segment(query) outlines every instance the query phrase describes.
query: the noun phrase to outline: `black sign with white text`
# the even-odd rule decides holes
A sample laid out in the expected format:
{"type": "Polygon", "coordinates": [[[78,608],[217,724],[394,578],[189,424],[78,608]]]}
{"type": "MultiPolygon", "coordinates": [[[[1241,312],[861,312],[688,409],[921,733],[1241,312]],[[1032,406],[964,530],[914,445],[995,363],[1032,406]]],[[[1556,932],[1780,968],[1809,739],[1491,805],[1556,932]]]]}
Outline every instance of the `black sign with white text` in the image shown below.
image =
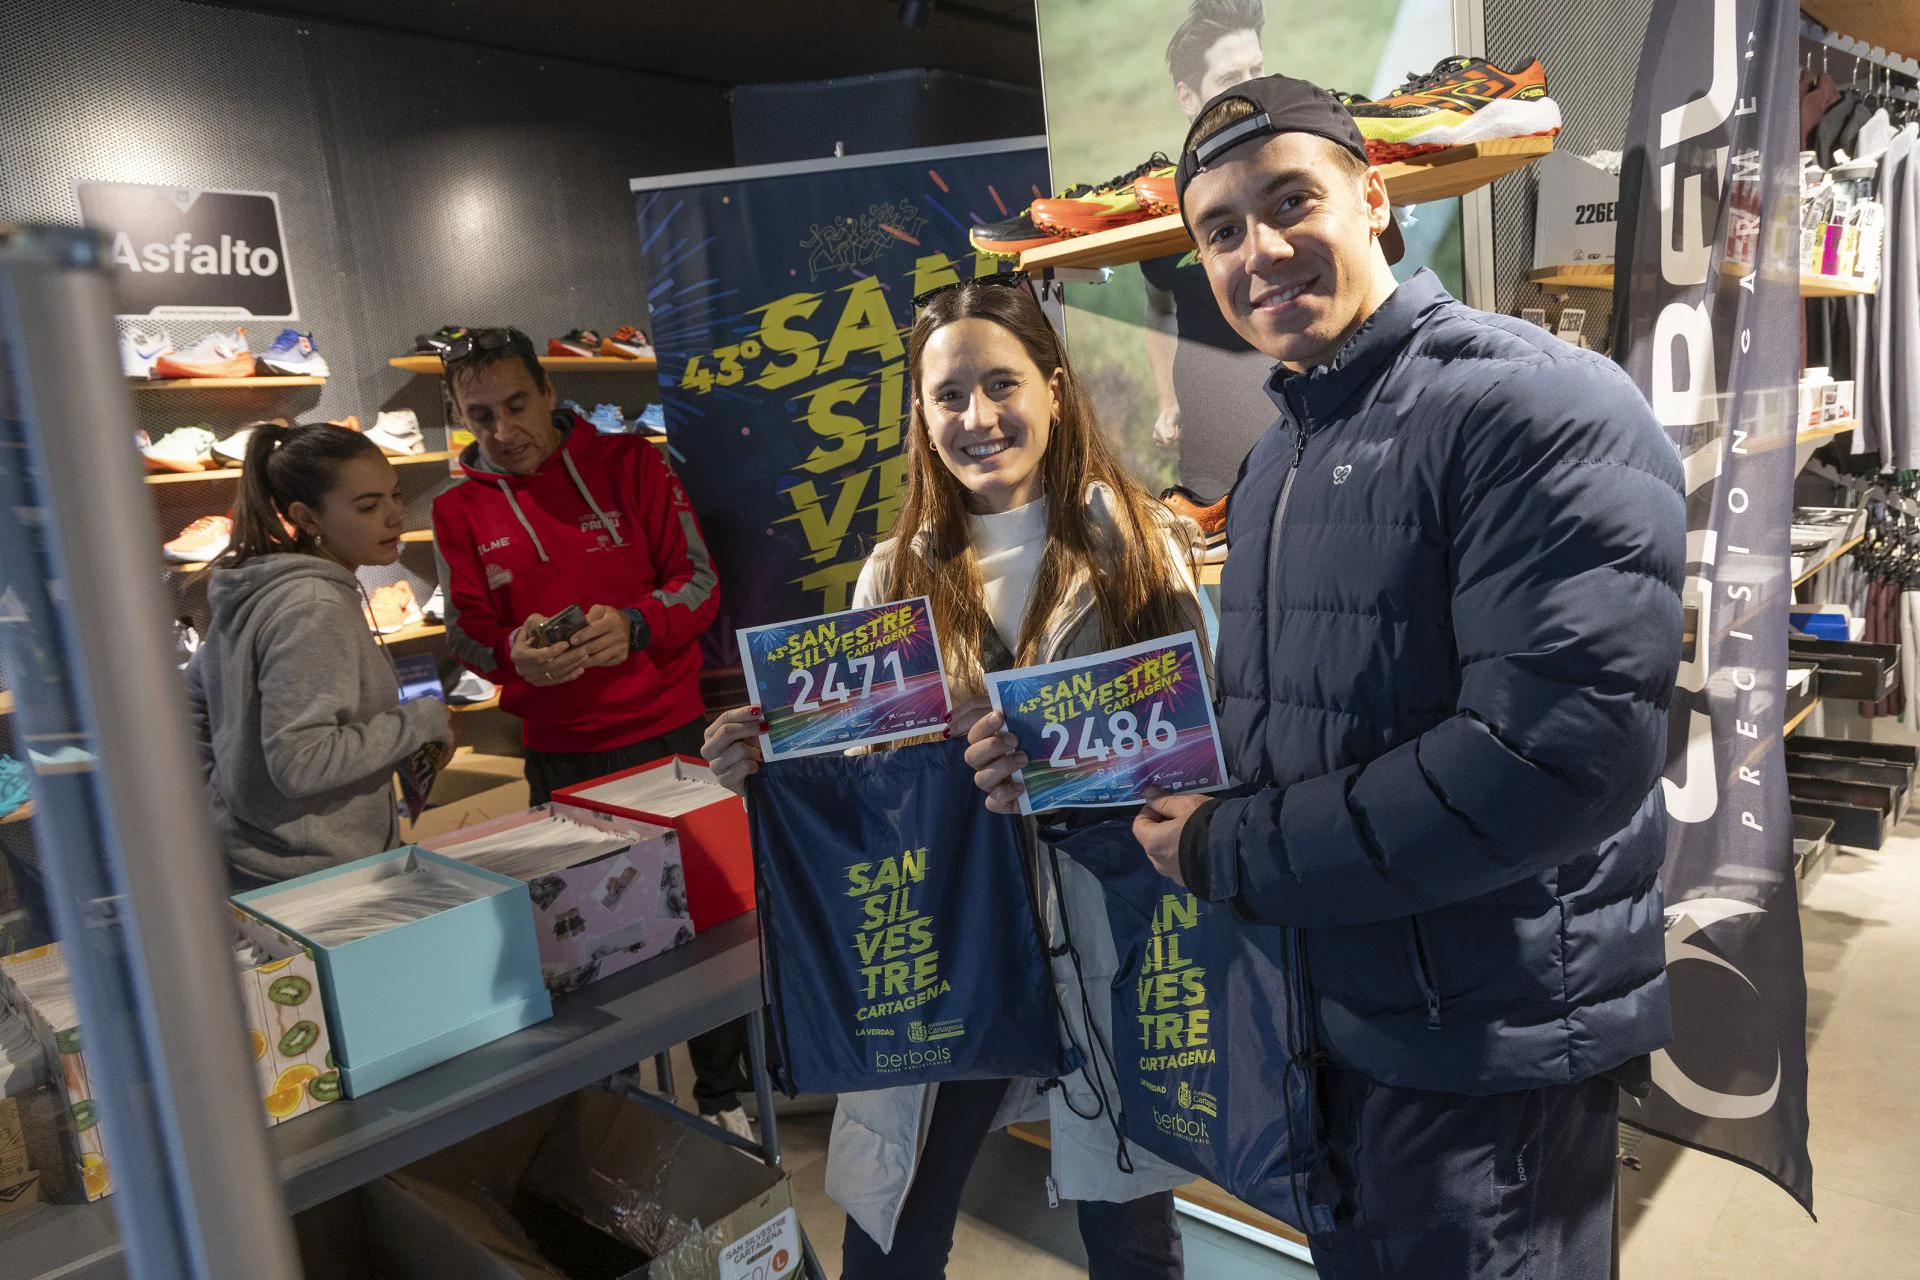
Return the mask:
{"type": "Polygon", "coordinates": [[[119,182],[83,182],[76,185],[83,223],[108,237],[116,313],[124,317],[179,315],[287,320],[297,318],[276,193],[204,190],[119,182]]]}

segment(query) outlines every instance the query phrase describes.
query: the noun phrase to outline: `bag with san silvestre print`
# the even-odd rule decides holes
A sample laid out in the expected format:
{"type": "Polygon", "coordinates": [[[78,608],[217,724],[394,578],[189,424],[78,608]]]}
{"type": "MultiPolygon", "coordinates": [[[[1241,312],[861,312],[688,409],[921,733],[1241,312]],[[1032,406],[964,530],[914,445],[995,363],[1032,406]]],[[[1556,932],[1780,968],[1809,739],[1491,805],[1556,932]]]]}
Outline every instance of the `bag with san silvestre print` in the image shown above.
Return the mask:
{"type": "Polygon", "coordinates": [[[1300,941],[1295,930],[1242,922],[1223,907],[1206,904],[1158,873],[1146,858],[1127,821],[1105,820],[1088,825],[1044,824],[1040,838],[1093,872],[1102,885],[1118,963],[1113,984],[1113,1064],[1126,1139],[1222,1187],[1241,1200],[1305,1232],[1332,1229],[1331,1206],[1316,1198],[1324,1156],[1313,1066],[1313,1038],[1300,941]]]}
{"type": "Polygon", "coordinates": [[[990,813],[963,759],[965,742],[952,741],[858,755],[820,755],[765,763],[749,780],[747,798],[757,880],[762,964],[779,1059],[774,1079],[785,1092],[836,1093],[951,1080],[1058,1077],[1078,1066],[1078,1054],[1065,1047],[1019,819],[990,813]]]}

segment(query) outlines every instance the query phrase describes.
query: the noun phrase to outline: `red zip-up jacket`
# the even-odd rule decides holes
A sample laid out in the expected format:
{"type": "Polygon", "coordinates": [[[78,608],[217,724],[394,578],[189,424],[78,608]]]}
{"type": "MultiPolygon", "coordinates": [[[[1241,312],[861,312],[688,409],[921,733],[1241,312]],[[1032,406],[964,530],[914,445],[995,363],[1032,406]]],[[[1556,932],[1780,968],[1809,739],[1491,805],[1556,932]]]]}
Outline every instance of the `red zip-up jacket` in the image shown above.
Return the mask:
{"type": "Polygon", "coordinates": [[[524,745],[531,750],[568,753],[610,750],[669,732],[701,716],[699,638],[719,612],[719,589],[706,544],[684,490],[649,439],[635,435],[601,435],[575,414],[560,448],[530,477],[488,471],[473,444],[460,457],[462,479],[433,501],[433,522],[445,589],[445,621],[452,650],[462,663],[500,686],[503,709],[521,718],[524,745]],[[571,604],[639,610],[652,632],[647,648],[614,667],[589,668],[577,679],[558,686],[531,686],[518,676],[509,657],[514,635],[532,613],[551,617],[571,604]]]}

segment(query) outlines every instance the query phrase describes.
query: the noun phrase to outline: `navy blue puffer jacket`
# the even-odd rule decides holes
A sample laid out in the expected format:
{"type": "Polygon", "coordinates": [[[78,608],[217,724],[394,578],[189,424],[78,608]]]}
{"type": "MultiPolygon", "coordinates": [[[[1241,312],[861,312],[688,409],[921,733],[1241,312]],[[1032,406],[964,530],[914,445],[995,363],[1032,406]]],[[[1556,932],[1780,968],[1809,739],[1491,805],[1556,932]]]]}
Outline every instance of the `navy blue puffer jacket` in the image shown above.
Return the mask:
{"type": "Polygon", "coordinates": [[[1669,698],[1681,653],[1685,528],[1681,464],[1646,402],[1622,370],[1527,323],[1466,308],[1425,271],[1405,282],[1327,366],[1301,376],[1278,371],[1270,388],[1281,418],[1254,449],[1231,499],[1219,653],[1220,724],[1238,792],[1200,812],[1182,835],[1183,872],[1194,891],[1254,919],[1303,928],[1320,1033],[1330,1059],[1388,1085],[1481,1095],[1581,1080],[1662,1046],[1670,1036],[1658,878],[1668,831],[1661,789],[1669,698]]]}

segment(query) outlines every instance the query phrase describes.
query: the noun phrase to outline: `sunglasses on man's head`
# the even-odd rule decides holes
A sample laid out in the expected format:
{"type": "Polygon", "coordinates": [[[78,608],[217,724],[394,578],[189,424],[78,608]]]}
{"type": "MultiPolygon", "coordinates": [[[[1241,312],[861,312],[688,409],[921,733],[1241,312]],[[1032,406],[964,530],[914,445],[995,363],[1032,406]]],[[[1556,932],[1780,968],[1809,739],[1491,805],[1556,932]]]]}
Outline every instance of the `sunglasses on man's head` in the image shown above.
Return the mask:
{"type": "Polygon", "coordinates": [[[509,349],[522,353],[531,358],[537,358],[532,342],[524,333],[512,328],[466,330],[440,351],[443,366],[464,360],[479,352],[509,349]]]}
{"type": "Polygon", "coordinates": [[[1023,289],[1038,300],[1032,278],[1024,272],[1008,270],[964,280],[960,280],[938,286],[915,296],[912,301],[916,312],[922,310],[934,300],[944,294],[976,286],[1018,288],[1023,289]]]}

